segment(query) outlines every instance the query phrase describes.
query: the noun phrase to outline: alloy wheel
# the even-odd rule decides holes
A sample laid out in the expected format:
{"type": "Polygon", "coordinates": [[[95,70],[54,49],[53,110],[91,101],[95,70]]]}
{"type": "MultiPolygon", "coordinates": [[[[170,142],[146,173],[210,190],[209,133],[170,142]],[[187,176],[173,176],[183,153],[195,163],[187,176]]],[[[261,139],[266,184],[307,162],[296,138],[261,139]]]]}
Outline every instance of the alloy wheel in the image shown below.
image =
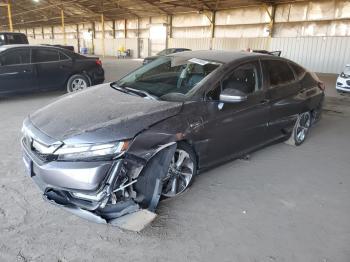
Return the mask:
{"type": "Polygon", "coordinates": [[[305,112],[300,115],[295,128],[295,142],[299,144],[300,144],[304,141],[306,137],[308,132],[311,125],[311,116],[309,112],[305,112]]]}
{"type": "Polygon", "coordinates": [[[166,197],[173,197],[180,194],[186,190],[190,184],[191,181],[194,174],[194,163],[190,156],[186,151],[181,149],[177,149],[172,159],[167,176],[164,178],[163,183],[164,185],[162,195],[166,197]]]}
{"type": "Polygon", "coordinates": [[[73,92],[87,88],[87,86],[88,86],[86,81],[85,80],[81,78],[77,78],[72,81],[70,91],[73,92]]]}

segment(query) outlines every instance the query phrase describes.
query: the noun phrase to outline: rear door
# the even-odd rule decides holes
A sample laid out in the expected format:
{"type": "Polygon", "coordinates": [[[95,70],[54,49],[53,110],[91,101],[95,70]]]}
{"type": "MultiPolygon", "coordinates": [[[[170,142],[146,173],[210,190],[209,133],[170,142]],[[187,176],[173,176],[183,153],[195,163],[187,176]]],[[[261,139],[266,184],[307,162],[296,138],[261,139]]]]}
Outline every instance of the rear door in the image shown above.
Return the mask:
{"type": "Polygon", "coordinates": [[[30,48],[12,48],[0,54],[0,93],[9,93],[24,92],[34,90],[37,86],[34,67],[30,62],[30,48]]]}
{"type": "Polygon", "coordinates": [[[291,67],[286,61],[280,60],[272,60],[262,60],[264,72],[268,80],[268,97],[270,101],[271,109],[268,128],[268,135],[271,139],[283,136],[286,130],[292,128],[296,119],[298,113],[300,109],[300,102],[297,96],[300,91],[301,87],[298,80],[297,80],[291,67]]]}
{"type": "Polygon", "coordinates": [[[68,78],[72,73],[72,66],[73,66],[71,58],[66,55],[58,49],[54,48],[46,48],[33,48],[32,55],[32,61],[35,65],[37,71],[38,83],[40,89],[47,90],[52,90],[64,88],[68,78]]]}

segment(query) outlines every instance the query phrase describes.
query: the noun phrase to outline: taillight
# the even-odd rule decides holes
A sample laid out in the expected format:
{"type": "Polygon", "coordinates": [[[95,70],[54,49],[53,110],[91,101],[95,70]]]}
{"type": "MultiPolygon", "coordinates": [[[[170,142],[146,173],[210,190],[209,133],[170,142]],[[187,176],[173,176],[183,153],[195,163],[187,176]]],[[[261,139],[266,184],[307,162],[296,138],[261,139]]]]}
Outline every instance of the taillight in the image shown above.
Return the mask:
{"type": "Polygon", "coordinates": [[[102,66],[102,61],[98,59],[97,58],[96,63],[97,65],[102,66]]]}
{"type": "Polygon", "coordinates": [[[323,91],[325,91],[325,84],[322,82],[318,82],[318,87],[323,91]]]}

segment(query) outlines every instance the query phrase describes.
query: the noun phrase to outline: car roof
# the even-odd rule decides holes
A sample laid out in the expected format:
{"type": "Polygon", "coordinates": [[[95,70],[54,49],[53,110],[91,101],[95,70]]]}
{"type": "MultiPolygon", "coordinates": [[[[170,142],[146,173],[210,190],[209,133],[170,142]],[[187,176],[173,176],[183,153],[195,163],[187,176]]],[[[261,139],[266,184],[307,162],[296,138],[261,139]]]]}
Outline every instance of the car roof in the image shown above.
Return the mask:
{"type": "Polygon", "coordinates": [[[171,56],[182,57],[190,59],[195,58],[223,63],[229,63],[241,58],[248,57],[271,57],[271,56],[263,54],[247,52],[245,51],[232,51],[210,50],[201,50],[199,51],[188,51],[172,54],[168,56],[171,56]]]}
{"type": "Polygon", "coordinates": [[[40,45],[23,44],[15,44],[11,45],[2,45],[0,48],[0,52],[3,51],[14,48],[22,47],[26,47],[31,48],[29,47],[48,48],[52,48],[62,50],[66,50],[63,48],[54,46],[40,45]]]}
{"type": "Polygon", "coordinates": [[[16,32],[1,31],[0,31],[0,34],[17,34],[26,35],[24,33],[16,32]]]}

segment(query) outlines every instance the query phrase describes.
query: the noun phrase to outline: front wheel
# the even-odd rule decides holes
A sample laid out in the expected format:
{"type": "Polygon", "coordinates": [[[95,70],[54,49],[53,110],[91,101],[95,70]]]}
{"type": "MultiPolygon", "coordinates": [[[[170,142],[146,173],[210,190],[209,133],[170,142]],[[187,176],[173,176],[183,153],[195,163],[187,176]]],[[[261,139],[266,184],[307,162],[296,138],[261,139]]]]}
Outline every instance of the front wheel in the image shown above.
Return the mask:
{"type": "Polygon", "coordinates": [[[180,142],[178,145],[171,162],[169,168],[167,176],[163,179],[163,187],[162,196],[167,197],[173,197],[178,195],[184,192],[192,183],[195,175],[197,171],[197,166],[196,157],[191,147],[187,144],[180,142]]]}
{"type": "Polygon", "coordinates": [[[90,86],[88,78],[86,76],[78,74],[77,74],[70,77],[67,83],[67,92],[69,93],[74,92],[85,89],[90,86]]]}
{"type": "Polygon", "coordinates": [[[311,113],[309,112],[305,112],[300,114],[299,114],[298,118],[293,129],[292,135],[286,143],[288,144],[295,145],[297,146],[302,144],[305,141],[310,129],[312,121],[311,113]]]}

